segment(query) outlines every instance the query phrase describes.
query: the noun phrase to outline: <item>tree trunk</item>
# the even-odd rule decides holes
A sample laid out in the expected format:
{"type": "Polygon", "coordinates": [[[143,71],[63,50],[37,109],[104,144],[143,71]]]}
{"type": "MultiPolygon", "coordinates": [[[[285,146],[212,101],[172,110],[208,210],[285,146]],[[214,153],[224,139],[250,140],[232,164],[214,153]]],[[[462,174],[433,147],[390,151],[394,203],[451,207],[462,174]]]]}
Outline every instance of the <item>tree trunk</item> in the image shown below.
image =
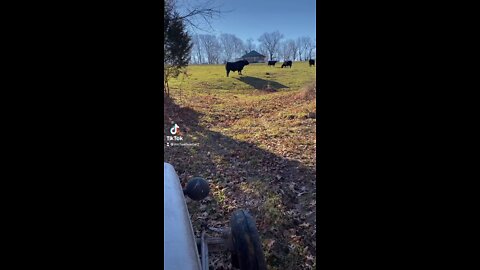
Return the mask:
{"type": "Polygon", "coordinates": [[[168,80],[164,81],[164,91],[169,98],[170,91],[168,83],[168,80]]]}

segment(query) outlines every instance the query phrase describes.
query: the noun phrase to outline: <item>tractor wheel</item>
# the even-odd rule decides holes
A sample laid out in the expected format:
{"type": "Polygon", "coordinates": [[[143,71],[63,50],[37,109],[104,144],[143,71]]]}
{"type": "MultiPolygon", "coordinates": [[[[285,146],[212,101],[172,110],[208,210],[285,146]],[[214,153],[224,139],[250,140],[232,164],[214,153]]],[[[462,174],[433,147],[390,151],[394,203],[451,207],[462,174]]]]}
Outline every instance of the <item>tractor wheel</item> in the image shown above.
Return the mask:
{"type": "Polygon", "coordinates": [[[232,265],[242,270],[266,270],[266,265],[259,234],[254,221],[250,214],[244,210],[238,210],[233,213],[230,221],[233,246],[232,257],[232,265]]]}

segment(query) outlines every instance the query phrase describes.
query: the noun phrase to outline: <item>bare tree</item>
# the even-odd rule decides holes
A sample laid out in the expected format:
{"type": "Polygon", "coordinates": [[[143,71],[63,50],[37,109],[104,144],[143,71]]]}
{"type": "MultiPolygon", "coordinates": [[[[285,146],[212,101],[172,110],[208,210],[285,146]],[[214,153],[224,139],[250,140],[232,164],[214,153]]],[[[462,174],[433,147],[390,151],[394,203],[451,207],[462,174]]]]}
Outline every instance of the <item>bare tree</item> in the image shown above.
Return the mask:
{"type": "Polygon", "coordinates": [[[290,52],[289,47],[287,43],[288,42],[281,42],[279,46],[280,57],[285,61],[290,59],[290,52]]]}
{"type": "Polygon", "coordinates": [[[224,59],[224,61],[229,61],[232,59],[234,52],[234,48],[232,45],[234,41],[235,36],[231,34],[221,34],[219,37],[219,41],[221,45],[224,59]]]}
{"type": "Polygon", "coordinates": [[[196,34],[192,36],[192,41],[193,45],[192,50],[192,59],[193,63],[195,63],[199,64],[203,63],[203,52],[201,44],[199,35],[197,34],[196,34]]]}
{"type": "Polygon", "coordinates": [[[202,45],[205,52],[208,64],[216,64],[220,62],[220,59],[221,45],[218,41],[215,35],[199,35],[201,44],[202,45]]]}
{"type": "Polygon", "coordinates": [[[256,45],[255,47],[254,40],[252,38],[248,38],[250,39],[247,39],[245,45],[245,49],[247,53],[253,50],[256,50],[256,45]]]}
{"type": "Polygon", "coordinates": [[[191,30],[198,30],[208,32],[207,28],[214,30],[210,23],[212,19],[219,17],[221,13],[225,12],[227,11],[221,11],[219,6],[215,4],[215,0],[202,0],[204,1],[197,0],[193,1],[181,0],[183,1],[175,0],[165,0],[171,2],[175,2],[178,7],[177,10],[181,10],[180,18],[188,25],[191,30]]]}
{"type": "Polygon", "coordinates": [[[303,61],[306,61],[307,59],[307,55],[308,57],[310,53],[311,55],[311,47],[313,47],[313,42],[311,38],[306,36],[299,38],[299,47],[304,57],[303,56],[303,61]]]}
{"type": "Polygon", "coordinates": [[[316,43],[317,45],[316,41],[316,37],[314,40],[314,47],[312,53],[311,59],[315,59],[316,57],[316,43]]]}
{"type": "Polygon", "coordinates": [[[298,60],[301,61],[302,52],[301,47],[302,47],[301,44],[302,46],[301,42],[301,38],[297,38],[295,41],[296,47],[297,48],[298,60]]]}
{"type": "Polygon", "coordinates": [[[245,45],[243,41],[239,38],[235,36],[233,36],[233,42],[232,44],[234,53],[233,54],[234,58],[237,58],[244,54],[243,53],[245,49],[245,45]]]}
{"type": "Polygon", "coordinates": [[[295,41],[291,39],[290,38],[287,42],[287,46],[288,45],[292,60],[293,61],[295,61],[297,57],[298,49],[298,47],[295,41]]]}
{"type": "Polygon", "coordinates": [[[312,54],[315,49],[315,43],[312,39],[311,37],[303,36],[304,37],[299,37],[296,41],[296,46],[298,47],[299,59],[301,61],[305,61],[312,58],[312,54]],[[302,57],[303,54],[303,59],[302,57]]]}
{"type": "Polygon", "coordinates": [[[311,58],[312,60],[312,52],[315,50],[316,46],[314,41],[310,38],[309,38],[307,42],[307,54],[310,60],[311,58]]]}
{"type": "Polygon", "coordinates": [[[242,53],[243,55],[244,47],[243,41],[239,38],[232,34],[221,34],[219,38],[220,44],[221,44],[224,55],[224,60],[226,61],[230,61],[235,58],[238,58],[242,53]]]}
{"type": "Polygon", "coordinates": [[[278,31],[274,31],[276,32],[262,34],[258,40],[265,48],[269,55],[271,60],[273,59],[273,55],[278,51],[279,47],[280,40],[285,36],[278,31]]]}
{"type": "Polygon", "coordinates": [[[268,51],[265,45],[264,44],[260,44],[257,49],[258,49],[260,54],[264,55],[268,55],[268,51]]]}
{"type": "Polygon", "coordinates": [[[296,44],[298,48],[299,60],[299,61],[303,61],[305,57],[306,59],[305,45],[307,38],[308,37],[299,37],[298,39],[297,37],[296,44]],[[302,57],[303,54],[303,59],[302,57]]]}
{"type": "Polygon", "coordinates": [[[284,60],[290,60],[294,61],[296,57],[297,49],[297,47],[295,41],[291,39],[281,43],[280,49],[281,55],[282,56],[284,60]]]}
{"type": "Polygon", "coordinates": [[[303,37],[299,37],[296,42],[297,44],[298,49],[299,53],[299,61],[302,61],[303,60],[302,56],[304,55],[304,51],[303,47],[304,49],[303,43],[304,45],[304,39],[303,37]]]}

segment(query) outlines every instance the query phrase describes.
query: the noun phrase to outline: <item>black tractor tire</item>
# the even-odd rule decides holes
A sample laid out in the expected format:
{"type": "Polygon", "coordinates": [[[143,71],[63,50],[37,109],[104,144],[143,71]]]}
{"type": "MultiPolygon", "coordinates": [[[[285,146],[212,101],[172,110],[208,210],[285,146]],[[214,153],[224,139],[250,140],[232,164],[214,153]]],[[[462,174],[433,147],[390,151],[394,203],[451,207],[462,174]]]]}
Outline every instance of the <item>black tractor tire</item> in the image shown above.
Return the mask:
{"type": "Polygon", "coordinates": [[[233,246],[232,257],[232,265],[242,270],[266,270],[266,263],[258,231],[256,227],[255,222],[250,214],[245,210],[237,210],[232,214],[230,222],[233,246]]]}

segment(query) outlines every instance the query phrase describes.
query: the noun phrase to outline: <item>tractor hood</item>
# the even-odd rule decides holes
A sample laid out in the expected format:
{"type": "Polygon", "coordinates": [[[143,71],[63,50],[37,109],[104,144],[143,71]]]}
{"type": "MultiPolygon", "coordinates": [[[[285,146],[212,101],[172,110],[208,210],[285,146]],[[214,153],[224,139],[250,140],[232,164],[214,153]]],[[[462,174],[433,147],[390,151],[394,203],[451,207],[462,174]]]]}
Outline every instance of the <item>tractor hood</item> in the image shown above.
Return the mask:
{"type": "Polygon", "coordinates": [[[164,269],[168,269],[197,270],[201,269],[195,238],[192,227],[182,188],[178,177],[172,165],[164,162],[164,239],[164,269]]]}

